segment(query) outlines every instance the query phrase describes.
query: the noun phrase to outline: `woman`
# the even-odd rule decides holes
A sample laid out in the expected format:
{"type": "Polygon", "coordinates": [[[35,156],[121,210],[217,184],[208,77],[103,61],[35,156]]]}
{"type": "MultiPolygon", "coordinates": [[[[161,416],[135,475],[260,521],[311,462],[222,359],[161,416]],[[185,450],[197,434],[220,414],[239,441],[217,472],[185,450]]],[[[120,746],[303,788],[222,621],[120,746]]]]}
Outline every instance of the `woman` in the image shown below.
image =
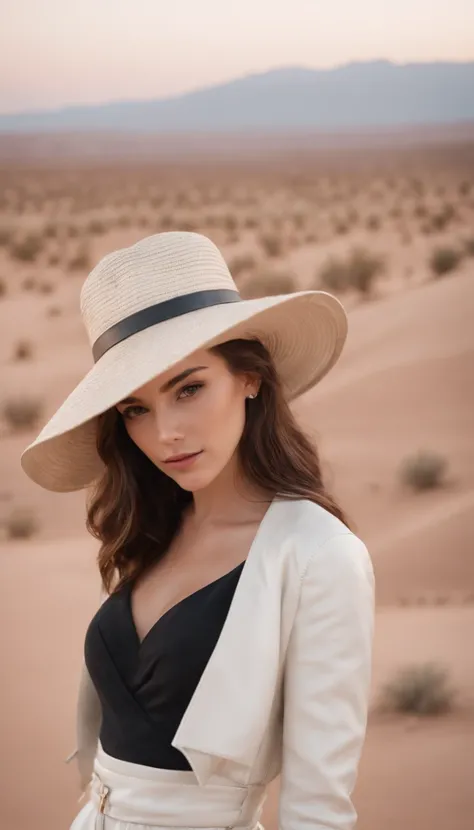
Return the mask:
{"type": "Polygon", "coordinates": [[[316,384],[336,362],[346,337],[347,320],[340,302],[324,292],[314,291],[243,301],[219,251],[209,239],[196,233],[169,232],[151,236],[101,259],[82,286],[81,308],[95,364],[22,456],[22,467],[35,482],[54,492],[90,488],[87,527],[101,543],[98,560],[104,599],[86,631],[77,724],[77,757],[83,791],[90,794],[70,830],[145,830],[149,828],[258,828],[269,781],[280,775],[279,828],[349,830],[356,821],[351,796],[366,728],[373,624],[373,571],[366,547],[348,527],[344,515],[323,485],[317,453],[294,421],[288,403],[316,384]]]}

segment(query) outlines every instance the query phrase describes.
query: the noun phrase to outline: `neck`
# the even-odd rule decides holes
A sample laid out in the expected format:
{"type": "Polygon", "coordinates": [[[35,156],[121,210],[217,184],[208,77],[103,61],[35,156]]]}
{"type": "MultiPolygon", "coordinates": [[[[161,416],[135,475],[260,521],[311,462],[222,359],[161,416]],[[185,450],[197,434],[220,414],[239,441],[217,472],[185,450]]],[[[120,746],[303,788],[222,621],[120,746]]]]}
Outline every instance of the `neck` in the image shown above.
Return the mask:
{"type": "Polygon", "coordinates": [[[187,518],[195,530],[224,525],[243,523],[261,518],[272,499],[272,495],[246,480],[237,470],[235,464],[228,464],[220,474],[206,488],[193,492],[193,500],[189,506],[187,518]]]}

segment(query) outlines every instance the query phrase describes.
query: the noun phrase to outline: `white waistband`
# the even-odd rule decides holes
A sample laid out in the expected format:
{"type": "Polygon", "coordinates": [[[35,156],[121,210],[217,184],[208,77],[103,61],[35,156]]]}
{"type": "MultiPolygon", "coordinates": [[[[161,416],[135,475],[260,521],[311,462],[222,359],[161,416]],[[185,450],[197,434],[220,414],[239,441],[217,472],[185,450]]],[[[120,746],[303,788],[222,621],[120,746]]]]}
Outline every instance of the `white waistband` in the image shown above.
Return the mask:
{"type": "Polygon", "coordinates": [[[266,792],[265,785],[242,787],[227,783],[211,783],[200,787],[194,772],[160,769],[122,761],[106,754],[99,742],[91,783],[90,798],[94,805],[107,816],[126,822],[148,825],[166,830],[174,828],[201,828],[207,830],[218,828],[236,828],[257,830],[266,792]]]}

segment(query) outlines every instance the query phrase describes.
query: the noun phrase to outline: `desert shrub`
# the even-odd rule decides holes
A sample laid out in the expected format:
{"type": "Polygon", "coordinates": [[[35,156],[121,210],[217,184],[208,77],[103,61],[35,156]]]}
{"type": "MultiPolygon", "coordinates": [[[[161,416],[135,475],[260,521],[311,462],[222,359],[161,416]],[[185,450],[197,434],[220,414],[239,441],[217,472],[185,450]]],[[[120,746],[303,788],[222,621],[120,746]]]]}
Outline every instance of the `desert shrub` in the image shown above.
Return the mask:
{"type": "Polygon", "coordinates": [[[25,262],[34,262],[43,249],[43,239],[37,234],[31,233],[20,239],[13,241],[10,247],[10,254],[12,258],[25,262]]]}
{"type": "Polygon", "coordinates": [[[60,262],[60,255],[58,251],[51,251],[48,257],[48,264],[51,266],[57,266],[60,262]]]}
{"type": "Polygon", "coordinates": [[[258,221],[256,217],[252,215],[250,215],[245,218],[244,223],[244,227],[248,229],[252,229],[257,227],[258,225],[258,221]]]}
{"type": "Polygon", "coordinates": [[[10,513],[4,521],[5,532],[8,539],[22,539],[29,538],[37,532],[39,528],[37,518],[31,510],[26,508],[16,508],[10,513]]]}
{"type": "Polygon", "coordinates": [[[375,277],[382,271],[383,263],[381,259],[362,248],[354,248],[345,260],[333,257],[324,264],[319,273],[320,284],[329,290],[342,292],[351,287],[364,294],[370,294],[375,277]]]}
{"type": "Polygon", "coordinates": [[[328,259],[323,265],[319,271],[317,278],[321,286],[329,291],[342,292],[348,288],[347,271],[345,262],[341,259],[334,256],[328,259]]]}
{"type": "Polygon", "coordinates": [[[46,281],[39,284],[38,287],[39,292],[46,295],[54,292],[55,286],[53,283],[47,282],[46,281]]]}
{"type": "Polygon", "coordinates": [[[90,220],[86,227],[86,232],[87,232],[93,235],[102,235],[106,233],[108,228],[105,222],[97,218],[93,218],[95,219],[90,220]]]}
{"type": "Polygon", "coordinates": [[[425,715],[431,715],[440,714],[448,711],[452,708],[454,693],[448,681],[446,669],[431,663],[419,665],[410,665],[400,669],[397,675],[382,688],[380,704],[382,708],[387,711],[410,714],[425,715]]]}
{"type": "Polygon", "coordinates": [[[383,263],[380,257],[374,255],[362,248],[354,248],[350,254],[347,263],[347,277],[349,285],[364,294],[370,293],[375,278],[383,269],[383,263]]]}
{"type": "Polygon", "coordinates": [[[381,225],[381,220],[376,214],[372,214],[367,217],[366,224],[367,229],[374,231],[379,229],[381,225]]]}
{"type": "Polygon", "coordinates": [[[42,405],[39,399],[22,397],[5,401],[2,406],[2,415],[5,422],[12,430],[17,431],[25,430],[33,428],[37,423],[42,411],[42,405]]]}
{"type": "Polygon", "coordinates": [[[250,254],[244,254],[236,256],[230,260],[229,265],[229,269],[234,279],[238,279],[241,273],[252,269],[255,265],[255,261],[254,257],[250,254]]]}
{"type": "Polygon", "coordinates": [[[460,250],[447,246],[445,247],[439,247],[435,248],[430,257],[430,265],[431,269],[436,276],[441,276],[450,272],[456,269],[462,257],[462,254],[460,250]]]}
{"type": "Polygon", "coordinates": [[[336,217],[333,222],[334,231],[339,235],[343,235],[347,233],[350,229],[350,224],[348,220],[343,218],[336,217]]]}
{"type": "Polygon", "coordinates": [[[428,209],[426,205],[422,203],[420,203],[415,206],[413,213],[416,218],[426,218],[428,215],[428,209]]]}
{"type": "Polygon", "coordinates": [[[402,483],[417,491],[421,491],[429,489],[434,489],[442,485],[447,466],[447,462],[445,458],[437,453],[425,451],[421,451],[416,454],[405,459],[402,463],[400,473],[402,483]]]}
{"type": "Polygon", "coordinates": [[[238,220],[234,214],[228,214],[223,217],[222,221],[222,225],[224,229],[231,233],[236,231],[238,227],[238,220]]]}
{"type": "Polygon", "coordinates": [[[15,360],[28,360],[32,358],[33,354],[33,348],[31,342],[26,340],[20,340],[15,347],[13,356],[15,360]]]}
{"type": "Polygon", "coordinates": [[[456,212],[452,204],[447,203],[438,211],[432,214],[431,219],[431,226],[434,231],[443,231],[456,217],[456,212]]]}
{"type": "Polygon", "coordinates": [[[242,293],[249,299],[265,296],[293,293],[295,290],[295,281],[293,276],[289,273],[269,270],[254,275],[247,285],[242,293]]]}
{"type": "Polygon", "coordinates": [[[161,215],[159,222],[159,226],[163,231],[172,229],[175,223],[174,215],[165,213],[161,215]]]}
{"type": "Polygon", "coordinates": [[[44,226],[43,230],[43,234],[45,238],[50,239],[57,238],[59,234],[59,226],[57,222],[48,221],[44,226]]]}
{"type": "Polygon", "coordinates": [[[11,226],[6,224],[0,226],[0,246],[2,247],[10,244],[13,237],[13,232],[11,226]]]}
{"type": "Polygon", "coordinates": [[[299,211],[292,214],[292,219],[295,229],[300,230],[305,226],[307,217],[305,213],[299,211]]]}
{"type": "Polygon", "coordinates": [[[469,256],[474,256],[474,236],[465,240],[464,245],[464,249],[465,253],[469,256]]]}
{"type": "Polygon", "coordinates": [[[120,216],[119,216],[116,221],[117,226],[121,228],[127,228],[131,226],[131,220],[129,216],[124,214],[120,216]]]}
{"type": "Polygon", "coordinates": [[[22,285],[23,290],[27,291],[31,291],[35,289],[37,283],[35,278],[32,276],[28,276],[23,280],[22,285]]]}
{"type": "Polygon", "coordinates": [[[78,247],[75,254],[68,263],[69,270],[73,271],[78,270],[88,270],[91,265],[91,256],[89,247],[84,240],[78,247]]]}
{"type": "Polygon", "coordinates": [[[282,241],[280,235],[275,233],[265,233],[260,235],[260,243],[266,254],[270,257],[277,257],[281,255],[283,248],[282,241]]]}

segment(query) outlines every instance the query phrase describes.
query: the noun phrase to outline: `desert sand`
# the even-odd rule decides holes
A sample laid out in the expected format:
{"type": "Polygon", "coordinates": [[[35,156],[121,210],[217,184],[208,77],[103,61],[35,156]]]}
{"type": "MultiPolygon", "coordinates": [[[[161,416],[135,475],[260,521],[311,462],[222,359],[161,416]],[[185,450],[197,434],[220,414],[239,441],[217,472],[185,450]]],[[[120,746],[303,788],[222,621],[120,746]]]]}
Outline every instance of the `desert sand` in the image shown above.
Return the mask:
{"type": "MultiPolygon", "coordinates": [[[[326,171],[317,157],[306,176],[292,168],[190,171],[90,170],[21,167],[0,171],[4,188],[0,209],[0,333],[2,372],[0,543],[2,663],[0,826],[6,830],[65,830],[79,808],[76,770],[63,762],[74,746],[75,699],[85,629],[98,603],[99,586],[95,563],[96,544],[84,530],[84,494],[51,494],[33,485],[20,470],[19,455],[38,430],[31,420],[23,427],[4,410],[11,401],[36,401],[41,425],[92,364],[78,309],[81,282],[98,257],[163,227],[191,227],[209,234],[223,248],[243,292],[269,289],[279,273],[292,280],[292,290],[320,285],[321,269],[331,257],[346,257],[355,244],[386,262],[366,293],[351,285],[340,293],[349,311],[349,337],[345,352],[331,374],[293,406],[299,420],[317,442],[330,486],[372,554],[377,578],[377,611],[371,713],[355,796],[360,830],[472,830],[474,818],[474,558],[474,358],[474,187],[471,146],[433,159],[402,153],[373,170],[349,160],[326,171]],[[445,667],[455,693],[451,712],[429,717],[378,711],[381,690],[401,667],[429,662],[445,667]],[[447,470],[435,488],[419,492],[400,483],[400,464],[421,449],[443,458],[447,470]],[[442,246],[462,252],[449,270],[437,275],[428,264],[434,248],[442,246]],[[33,259],[17,258],[11,245],[39,232],[44,245],[33,259]],[[71,267],[81,245],[83,260],[71,267]],[[16,524],[12,516],[27,511],[16,524]],[[444,210],[448,219],[433,219],[444,210]]],[[[266,830],[276,830],[277,780],[270,789],[263,820],[266,830]]]]}

